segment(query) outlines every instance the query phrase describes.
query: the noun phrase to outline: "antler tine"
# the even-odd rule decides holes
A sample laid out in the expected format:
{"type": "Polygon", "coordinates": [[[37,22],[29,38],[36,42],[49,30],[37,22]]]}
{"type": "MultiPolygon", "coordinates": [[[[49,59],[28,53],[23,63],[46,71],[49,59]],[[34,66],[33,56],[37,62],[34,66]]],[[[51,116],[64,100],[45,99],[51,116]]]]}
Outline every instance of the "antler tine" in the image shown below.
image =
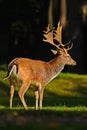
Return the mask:
{"type": "Polygon", "coordinates": [[[46,26],[46,31],[42,31],[47,34],[48,33],[51,31],[52,27],[49,23],[47,27],[46,26]]]}
{"type": "Polygon", "coordinates": [[[53,39],[53,33],[54,27],[49,24],[46,28],[46,31],[42,31],[44,32],[43,36],[46,38],[43,38],[44,43],[45,42],[48,42],[54,46],[57,47],[57,46],[58,45],[54,44],[53,39]]]}
{"type": "Polygon", "coordinates": [[[56,30],[55,31],[54,35],[54,39],[58,41],[59,43],[58,47],[59,46],[62,45],[60,46],[64,47],[64,44],[62,44],[62,26],[59,20],[58,25],[58,26],[56,30]]]}
{"type": "Polygon", "coordinates": [[[67,46],[72,42],[70,40],[69,42],[64,45],[67,46]]]}
{"type": "Polygon", "coordinates": [[[70,42],[70,40],[67,44],[67,45],[71,43],[71,44],[70,48],[69,45],[67,49],[66,48],[67,51],[71,49],[73,47],[73,43],[70,42]]]}

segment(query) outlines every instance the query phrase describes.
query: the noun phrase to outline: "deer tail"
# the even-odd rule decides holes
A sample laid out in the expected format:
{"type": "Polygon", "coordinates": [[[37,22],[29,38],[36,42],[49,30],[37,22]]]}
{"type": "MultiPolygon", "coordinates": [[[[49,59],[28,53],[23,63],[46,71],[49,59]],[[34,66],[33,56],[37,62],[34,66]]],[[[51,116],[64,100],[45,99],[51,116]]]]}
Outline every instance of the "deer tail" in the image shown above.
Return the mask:
{"type": "Polygon", "coordinates": [[[18,66],[15,64],[10,64],[8,68],[8,71],[7,76],[2,80],[6,80],[10,78],[8,77],[10,77],[12,73],[17,76],[18,72],[18,66]]]}

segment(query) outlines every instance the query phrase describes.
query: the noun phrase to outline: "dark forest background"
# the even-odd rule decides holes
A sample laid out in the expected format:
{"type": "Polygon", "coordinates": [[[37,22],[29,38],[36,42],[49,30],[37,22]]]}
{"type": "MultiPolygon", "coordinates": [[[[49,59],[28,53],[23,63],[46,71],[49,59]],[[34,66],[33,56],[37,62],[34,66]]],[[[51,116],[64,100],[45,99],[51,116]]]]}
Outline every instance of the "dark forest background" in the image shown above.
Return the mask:
{"type": "Polygon", "coordinates": [[[71,56],[76,60],[77,64],[77,66],[73,67],[65,67],[64,71],[69,72],[79,73],[83,73],[86,74],[87,72],[87,21],[87,4],[86,0],[42,0],[0,0],[0,63],[4,63],[8,64],[13,58],[18,57],[28,57],[33,59],[37,59],[47,61],[53,58],[54,56],[50,51],[50,46],[42,42],[43,36],[43,31],[48,24],[50,18],[48,18],[50,13],[52,15],[51,20],[51,22],[55,27],[60,19],[62,22],[62,14],[65,13],[65,21],[63,24],[63,39],[64,43],[70,41],[74,42],[73,43],[73,47],[71,51],[70,52],[71,56]],[[51,5],[52,9],[49,14],[50,1],[53,4],[51,5]],[[65,5],[64,7],[64,3],[65,1],[65,5]],[[67,8],[62,8],[65,7],[67,8]]]}

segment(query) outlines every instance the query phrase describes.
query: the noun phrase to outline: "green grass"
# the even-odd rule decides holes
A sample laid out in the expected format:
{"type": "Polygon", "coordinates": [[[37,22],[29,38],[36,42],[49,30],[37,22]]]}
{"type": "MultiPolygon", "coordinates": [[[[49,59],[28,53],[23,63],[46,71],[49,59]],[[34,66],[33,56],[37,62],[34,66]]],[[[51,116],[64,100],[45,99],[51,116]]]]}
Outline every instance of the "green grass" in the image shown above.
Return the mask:
{"type": "Polygon", "coordinates": [[[86,126],[87,118],[87,75],[83,75],[67,73],[62,73],[52,81],[45,87],[43,105],[43,110],[41,111],[35,111],[35,102],[34,91],[30,87],[25,96],[25,97],[29,110],[27,111],[25,111],[21,103],[17,93],[19,88],[17,86],[16,88],[14,97],[13,102],[13,108],[11,111],[9,108],[9,97],[10,85],[8,80],[4,81],[3,79],[4,79],[7,73],[7,69],[5,63],[4,65],[0,65],[0,119],[4,119],[1,117],[5,116],[6,117],[5,121],[5,125],[3,127],[3,121],[0,120],[0,127],[4,129],[7,129],[8,124],[10,124],[8,128],[9,129],[13,129],[13,130],[21,128],[22,129],[45,129],[49,130],[54,129],[61,130],[65,129],[66,130],[76,130],[87,129],[87,124],[86,126]],[[20,122],[24,122],[28,117],[29,122],[25,123],[26,124],[20,122]],[[7,122],[6,124],[6,119],[8,119],[7,122]],[[14,118],[14,122],[13,120],[14,118]]]}

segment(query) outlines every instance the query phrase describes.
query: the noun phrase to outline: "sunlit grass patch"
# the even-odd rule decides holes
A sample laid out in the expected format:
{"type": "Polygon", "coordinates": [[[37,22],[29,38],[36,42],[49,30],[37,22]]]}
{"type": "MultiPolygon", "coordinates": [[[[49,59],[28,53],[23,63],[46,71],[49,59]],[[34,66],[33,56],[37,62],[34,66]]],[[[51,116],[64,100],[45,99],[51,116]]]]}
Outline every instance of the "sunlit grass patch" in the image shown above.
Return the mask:
{"type": "Polygon", "coordinates": [[[73,106],[69,107],[64,105],[65,106],[62,105],[58,105],[60,106],[53,106],[43,107],[43,110],[53,111],[60,112],[87,112],[87,107],[85,106],[73,106]]]}
{"type": "Polygon", "coordinates": [[[77,97],[85,97],[87,93],[87,75],[69,74],[71,73],[61,73],[59,76],[54,79],[51,83],[47,85],[47,91],[49,88],[49,91],[56,94],[60,96],[77,97]]]}

